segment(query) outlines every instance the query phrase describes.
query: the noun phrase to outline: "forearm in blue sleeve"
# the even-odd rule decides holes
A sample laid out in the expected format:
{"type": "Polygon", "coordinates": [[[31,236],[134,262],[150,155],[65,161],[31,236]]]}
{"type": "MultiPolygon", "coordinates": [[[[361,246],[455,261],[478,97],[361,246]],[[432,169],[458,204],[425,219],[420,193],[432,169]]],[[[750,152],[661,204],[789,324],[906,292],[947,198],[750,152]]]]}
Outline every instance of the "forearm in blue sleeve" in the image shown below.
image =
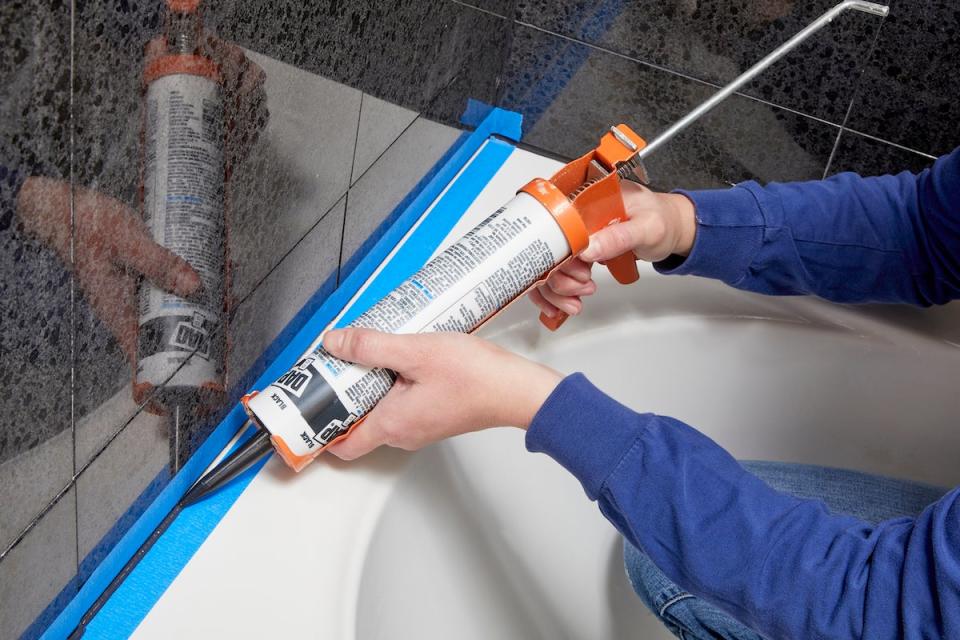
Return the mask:
{"type": "Polygon", "coordinates": [[[745,470],[717,444],[680,421],[651,414],[637,414],[598,391],[580,373],[566,378],[544,404],[528,430],[527,445],[531,451],[546,452],[576,476],[610,522],[634,545],[644,550],[664,573],[683,588],[711,602],[768,637],[781,639],[844,638],[960,638],[960,498],[956,489],[913,520],[904,518],[872,525],[854,518],[829,514],[822,502],[800,499],[777,492],[745,470]]]}
{"type": "Polygon", "coordinates": [[[943,304],[960,296],[960,148],[922,172],[864,178],[847,172],[822,181],[761,185],[750,181],[726,190],[682,192],[696,204],[697,233],[691,253],[686,259],[672,257],[655,266],[663,273],[700,275],[719,279],[737,288],[775,295],[812,294],[838,302],[901,302],[919,305],[943,304]]]}

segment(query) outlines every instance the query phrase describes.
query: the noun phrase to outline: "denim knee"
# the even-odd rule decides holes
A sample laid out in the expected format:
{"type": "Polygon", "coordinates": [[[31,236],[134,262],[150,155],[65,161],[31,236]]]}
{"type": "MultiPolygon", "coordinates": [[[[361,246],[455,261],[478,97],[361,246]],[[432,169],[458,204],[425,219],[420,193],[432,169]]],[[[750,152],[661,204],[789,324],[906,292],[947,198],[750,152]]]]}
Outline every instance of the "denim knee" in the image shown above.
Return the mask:
{"type": "Polygon", "coordinates": [[[684,640],[764,640],[761,636],[717,608],[685,591],[667,578],[653,563],[646,554],[625,541],[624,556],[626,571],[634,591],[655,616],[659,618],[670,632],[684,640]]]}

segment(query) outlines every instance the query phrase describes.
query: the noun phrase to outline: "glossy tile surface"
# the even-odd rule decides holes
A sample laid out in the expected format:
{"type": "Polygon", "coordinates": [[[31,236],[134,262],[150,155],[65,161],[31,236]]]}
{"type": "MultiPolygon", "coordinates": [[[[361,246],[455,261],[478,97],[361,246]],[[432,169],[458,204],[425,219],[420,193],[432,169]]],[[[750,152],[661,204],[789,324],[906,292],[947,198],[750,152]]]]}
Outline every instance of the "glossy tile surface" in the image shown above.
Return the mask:
{"type": "MultiPolygon", "coordinates": [[[[525,142],[571,158],[591,148],[612,123],[625,122],[649,140],[714,92],[712,86],[633,62],[594,48],[552,36],[534,29],[518,26],[514,35],[513,54],[504,79],[504,104],[525,114],[525,142]]],[[[839,129],[832,125],[741,96],[733,96],[706,117],[650,157],[647,164],[654,185],[663,188],[687,187],[691,188],[718,187],[748,179],[765,181],[821,178],[839,129]]]]}
{"type": "MultiPolygon", "coordinates": [[[[495,69],[488,61],[505,57],[510,42],[506,32],[497,29],[503,20],[451,2],[421,2],[417,0],[399,0],[391,3],[369,0],[348,3],[332,2],[304,3],[293,0],[274,2],[250,2],[237,0],[211,7],[211,22],[222,36],[273,58],[362,90],[420,113],[440,94],[457,81],[464,91],[457,102],[465,102],[468,96],[493,103],[496,97],[495,69]]],[[[464,107],[453,104],[445,119],[455,121],[464,107]]]]}
{"type": "Polygon", "coordinates": [[[345,204],[345,198],[341,198],[265,278],[255,291],[239,304],[230,322],[231,347],[229,357],[229,386],[234,387],[242,380],[259,375],[267,362],[257,361],[294,317],[325,283],[327,294],[333,289],[339,264],[339,252],[345,204]]]}
{"type": "Polygon", "coordinates": [[[847,171],[851,171],[864,176],[895,174],[904,171],[918,172],[934,163],[931,158],[863,136],[851,131],[844,131],[839,142],[829,171],[830,175],[847,171]]]}
{"type": "MultiPolygon", "coordinates": [[[[0,298],[4,302],[0,306],[0,383],[6,391],[0,399],[0,465],[70,430],[71,291],[70,258],[69,109],[69,4],[46,3],[29,11],[16,3],[5,3],[0,11],[0,125],[0,298]]],[[[72,473],[72,460],[46,469],[52,484],[64,486],[72,473]]],[[[25,498],[25,509],[38,511],[56,492],[38,491],[25,498]]]]}
{"type": "Polygon", "coordinates": [[[126,514],[131,506],[157,476],[167,470],[171,454],[171,439],[177,438],[174,432],[174,416],[157,416],[141,410],[82,473],[76,482],[77,510],[77,542],[80,559],[92,567],[101,560],[119,539],[119,535],[113,536],[97,549],[105,535],[116,525],[127,528],[146,505],[141,505],[135,514],[126,514]]]}
{"type": "MultiPolygon", "coordinates": [[[[727,0],[639,2],[612,0],[590,3],[575,0],[520,0],[518,12],[521,21],[684,75],[718,85],[729,82],[835,4],[834,0],[758,2],[754,0],[727,0]]],[[[880,26],[880,18],[847,11],[744,89],[746,94],[840,124],[854,91],[858,72],[880,26]]]]}
{"type": "MultiPolygon", "coordinates": [[[[76,501],[75,490],[71,489],[43,516],[35,527],[11,550],[0,561],[0,638],[18,638],[63,590],[71,581],[76,572],[77,565],[76,542],[76,501]]],[[[74,585],[64,595],[67,599],[76,591],[74,585]]]]}
{"type": "Polygon", "coordinates": [[[356,182],[417,117],[418,113],[366,94],[361,105],[357,134],[357,142],[353,160],[351,184],[356,182]]]}
{"type": "Polygon", "coordinates": [[[230,256],[232,270],[231,295],[238,301],[248,296],[286,254],[345,194],[349,184],[361,102],[360,91],[258,54],[249,54],[250,60],[264,70],[266,99],[269,115],[266,124],[244,160],[236,169],[231,181],[230,256]]]}
{"type": "Polygon", "coordinates": [[[43,441],[38,445],[7,460],[0,464],[0,550],[0,554],[15,541],[19,535],[71,480],[73,464],[73,433],[68,429],[43,441]]]}
{"type": "Polygon", "coordinates": [[[387,217],[391,215],[418,184],[429,177],[439,161],[450,149],[462,132],[456,129],[419,117],[380,157],[366,173],[351,187],[346,206],[346,216],[340,262],[346,266],[361,245],[387,217]]]}
{"type": "Polygon", "coordinates": [[[874,52],[866,69],[848,124],[853,129],[932,155],[943,155],[959,145],[960,104],[956,98],[957,54],[960,49],[960,10],[955,0],[896,0],[891,2],[891,13],[882,29],[874,52]]]}

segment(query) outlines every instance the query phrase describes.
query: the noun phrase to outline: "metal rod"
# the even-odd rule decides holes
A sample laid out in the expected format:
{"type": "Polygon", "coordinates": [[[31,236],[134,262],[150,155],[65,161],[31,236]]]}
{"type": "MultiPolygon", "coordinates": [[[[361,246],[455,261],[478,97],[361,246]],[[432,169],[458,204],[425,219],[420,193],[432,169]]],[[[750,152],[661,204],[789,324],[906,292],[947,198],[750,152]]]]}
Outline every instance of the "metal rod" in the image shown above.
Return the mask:
{"type": "Polygon", "coordinates": [[[649,143],[633,157],[640,161],[706,114],[732,94],[749,82],[786,54],[834,19],[839,14],[850,9],[864,12],[883,17],[888,15],[889,7],[875,3],[859,0],[845,0],[832,8],[739,76],[666,130],[649,143]]]}

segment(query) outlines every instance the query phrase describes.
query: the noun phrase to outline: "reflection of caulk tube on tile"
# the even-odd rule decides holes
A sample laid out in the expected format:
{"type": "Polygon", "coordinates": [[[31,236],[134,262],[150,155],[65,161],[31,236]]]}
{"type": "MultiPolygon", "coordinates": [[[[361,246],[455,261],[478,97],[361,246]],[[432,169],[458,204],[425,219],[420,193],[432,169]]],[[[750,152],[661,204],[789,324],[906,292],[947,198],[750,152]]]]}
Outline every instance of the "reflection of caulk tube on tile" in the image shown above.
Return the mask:
{"type": "MultiPolygon", "coordinates": [[[[885,16],[887,7],[857,0],[849,0],[834,7],[660,135],[648,145],[626,125],[613,126],[595,149],[562,167],[550,180],[536,179],[520,189],[515,197],[348,325],[402,334],[438,331],[472,332],[542,280],[561,264],[584,249],[591,234],[608,225],[625,219],[619,181],[634,175],[645,181],[642,158],[689,126],[847,8],[885,16]]],[[[322,348],[322,334],[290,370],[261,392],[249,393],[242,401],[247,413],[261,431],[201,479],[183,500],[191,504],[230,480],[274,448],[292,469],[299,471],[332,443],[346,436],[391,388],[396,374],[384,369],[362,367],[334,358],[322,348]]],[[[626,253],[605,263],[619,283],[630,283],[639,278],[634,256],[626,253]]],[[[562,314],[552,318],[541,315],[541,321],[553,331],[567,318],[562,314]]]]}
{"type": "Polygon", "coordinates": [[[198,0],[167,0],[165,23],[166,52],[148,62],[144,70],[144,104],[142,173],[142,214],[154,240],[189,263],[198,273],[202,282],[200,294],[186,300],[144,281],[140,289],[134,395],[138,403],[149,401],[148,408],[155,413],[170,413],[174,407],[210,408],[218,405],[224,393],[224,336],[221,330],[225,255],[224,222],[224,117],[220,76],[217,63],[199,52],[202,29],[198,0]]]}

